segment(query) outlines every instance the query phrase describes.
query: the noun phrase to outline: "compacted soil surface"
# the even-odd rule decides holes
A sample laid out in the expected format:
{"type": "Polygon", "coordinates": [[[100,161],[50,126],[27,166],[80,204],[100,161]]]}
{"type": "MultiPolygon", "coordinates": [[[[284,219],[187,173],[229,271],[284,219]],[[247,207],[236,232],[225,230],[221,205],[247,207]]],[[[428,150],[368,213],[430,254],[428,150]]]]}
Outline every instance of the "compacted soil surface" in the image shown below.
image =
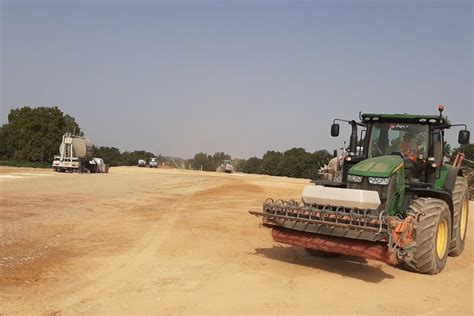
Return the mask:
{"type": "Polygon", "coordinates": [[[40,315],[199,314],[203,315],[258,314],[416,314],[473,315],[473,262],[474,216],[470,217],[465,251],[461,256],[450,259],[441,274],[434,276],[416,274],[375,261],[354,257],[319,258],[311,256],[303,249],[273,242],[269,229],[259,225],[260,220],[248,214],[248,210],[260,210],[263,201],[268,197],[298,199],[308,180],[252,175],[125,167],[110,168],[110,174],[72,174],[54,173],[50,170],[0,167],[0,315],[40,315]]]}

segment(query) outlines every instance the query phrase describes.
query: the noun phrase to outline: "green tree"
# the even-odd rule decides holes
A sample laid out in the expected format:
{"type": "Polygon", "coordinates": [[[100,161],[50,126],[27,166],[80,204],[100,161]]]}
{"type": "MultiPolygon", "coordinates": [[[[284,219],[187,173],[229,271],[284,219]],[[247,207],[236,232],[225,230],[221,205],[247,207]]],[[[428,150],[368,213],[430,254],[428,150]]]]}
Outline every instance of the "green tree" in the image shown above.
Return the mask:
{"type": "Polygon", "coordinates": [[[310,158],[307,162],[305,169],[301,175],[302,178],[306,178],[316,180],[318,177],[320,167],[325,166],[323,165],[328,164],[329,160],[333,158],[333,156],[326,150],[320,150],[313,153],[312,153],[310,158]]]}
{"type": "Polygon", "coordinates": [[[35,162],[48,162],[52,161],[55,154],[57,154],[62,140],[62,135],[67,132],[80,132],[79,126],[75,121],[73,117],[66,115],[56,107],[39,107],[37,108],[24,107],[16,109],[12,109],[8,116],[8,123],[4,125],[1,130],[1,136],[2,140],[0,148],[4,155],[7,159],[24,160],[35,162]]]}
{"type": "Polygon", "coordinates": [[[196,154],[195,155],[191,162],[191,165],[193,169],[198,170],[211,171],[215,171],[213,157],[205,153],[201,152],[196,154]]]}
{"type": "Polygon", "coordinates": [[[284,176],[293,177],[298,178],[296,177],[301,177],[307,166],[311,158],[311,154],[307,152],[302,148],[292,148],[292,149],[285,151],[282,158],[279,162],[277,169],[279,174],[284,176]]]}
{"type": "Polygon", "coordinates": [[[327,150],[321,150],[311,153],[302,148],[292,148],[283,153],[276,151],[267,151],[261,160],[255,156],[244,162],[240,170],[246,173],[255,173],[266,174],[276,176],[285,176],[299,178],[317,179],[320,167],[328,163],[332,156],[327,150]]]}
{"type": "Polygon", "coordinates": [[[8,159],[8,150],[6,141],[5,128],[2,126],[0,126],[0,160],[4,160],[8,159]]]}
{"type": "Polygon", "coordinates": [[[268,151],[263,155],[262,162],[260,168],[260,172],[263,174],[272,175],[274,176],[285,175],[280,172],[279,168],[282,160],[283,160],[283,155],[281,152],[275,151],[268,151]]]}
{"type": "Polygon", "coordinates": [[[217,152],[212,156],[213,170],[216,170],[224,161],[225,160],[231,160],[231,156],[223,152],[217,152]]]}
{"type": "Polygon", "coordinates": [[[253,157],[244,162],[240,170],[241,171],[245,173],[257,174],[261,173],[261,171],[262,159],[260,159],[256,157],[253,157]]]}
{"type": "Polygon", "coordinates": [[[226,160],[231,160],[231,156],[223,152],[217,152],[212,155],[207,154],[202,152],[195,154],[194,158],[189,161],[190,165],[191,165],[192,169],[199,170],[210,171],[215,171],[219,165],[220,165],[226,160]]]}
{"type": "Polygon", "coordinates": [[[105,162],[111,166],[117,166],[122,165],[123,161],[123,158],[121,153],[119,149],[114,147],[108,147],[102,146],[98,148],[94,148],[94,157],[98,157],[103,158],[105,162]]]}
{"type": "Polygon", "coordinates": [[[246,163],[246,160],[244,159],[234,158],[233,160],[232,158],[232,163],[235,172],[242,172],[242,170],[244,167],[246,163]]]}

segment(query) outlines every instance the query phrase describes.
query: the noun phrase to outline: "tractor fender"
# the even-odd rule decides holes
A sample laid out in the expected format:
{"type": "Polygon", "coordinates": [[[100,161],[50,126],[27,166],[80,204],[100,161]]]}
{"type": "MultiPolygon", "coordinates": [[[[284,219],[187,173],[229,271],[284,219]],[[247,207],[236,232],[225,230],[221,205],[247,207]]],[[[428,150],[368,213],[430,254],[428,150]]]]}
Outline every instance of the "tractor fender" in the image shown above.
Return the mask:
{"type": "Polygon", "coordinates": [[[452,198],[452,191],[437,190],[433,189],[421,188],[411,188],[410,191],[417,195],[419,197],[426,197],[439,199],[445,201],[448,205],[450,210],[451,216],[452,218],[453,216],[453,210],[454,210],[452,198]]]}
{"type": "Polygon", "coordinates": [[[451,193],[453,192],[455,186],[456,180],[458,176],[463,176],[463,172],[461,167],[450,167],[446,176],[443,186],[443,188],[451,193]]]}

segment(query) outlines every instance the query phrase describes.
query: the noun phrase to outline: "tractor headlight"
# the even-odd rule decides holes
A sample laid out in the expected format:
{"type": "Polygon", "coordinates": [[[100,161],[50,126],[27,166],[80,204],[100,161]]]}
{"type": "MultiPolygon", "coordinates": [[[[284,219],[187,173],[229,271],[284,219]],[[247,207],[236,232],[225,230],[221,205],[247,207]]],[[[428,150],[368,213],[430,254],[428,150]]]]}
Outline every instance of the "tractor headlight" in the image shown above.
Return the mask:
{"type": "Polygon", "coordinates": [[[361,183],[363,178],[362,176],[350,175],[348,175],[348,179],[347,177],[348,182],[361,183]]]}
{"type": "Polygon", "coordinates": [[[376,177],[369,177],[368,180],[370,184],[377,185],[388,185],[390,181],[390,178],[376,177]]]}

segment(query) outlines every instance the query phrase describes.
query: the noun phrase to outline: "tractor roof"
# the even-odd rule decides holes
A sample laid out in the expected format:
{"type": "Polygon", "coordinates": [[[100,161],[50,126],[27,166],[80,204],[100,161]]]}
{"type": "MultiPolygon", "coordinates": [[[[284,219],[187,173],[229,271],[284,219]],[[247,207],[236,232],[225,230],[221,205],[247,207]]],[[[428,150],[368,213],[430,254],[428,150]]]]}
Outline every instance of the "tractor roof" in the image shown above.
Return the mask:
{"type": "Polygon", "coordinates": [[[387,122],[402,123],[423,124],[427,124],[436,126],[442,128],[450,128],[451,124],[447,117],[443,116],[435,115],[427,115],[405,114],[383,114],[367,113],[362,115],[362,122],[366,123],[371,122],[387,122]]]}

